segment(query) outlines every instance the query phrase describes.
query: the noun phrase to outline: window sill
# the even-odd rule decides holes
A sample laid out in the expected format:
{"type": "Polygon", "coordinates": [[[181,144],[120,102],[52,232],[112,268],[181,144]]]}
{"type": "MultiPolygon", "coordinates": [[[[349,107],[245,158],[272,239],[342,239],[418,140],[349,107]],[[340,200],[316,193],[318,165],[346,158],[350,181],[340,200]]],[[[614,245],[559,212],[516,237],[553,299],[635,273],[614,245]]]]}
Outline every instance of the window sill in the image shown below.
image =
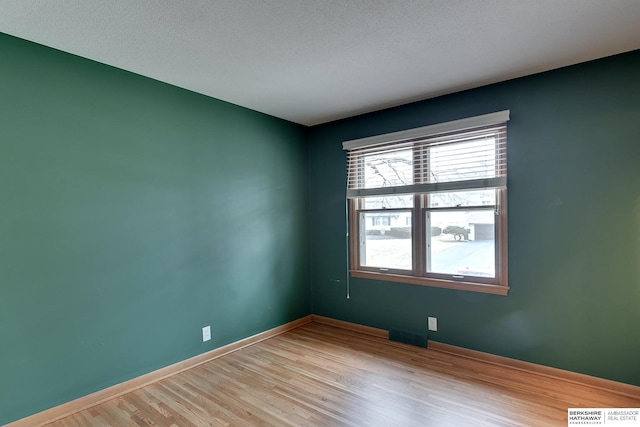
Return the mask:
{"type": "Polygon", "coordinates": [[[381,273],[357,270],[350,270],[351,277],[401,283],[424,286],[443,288],[483,293],[506,296],[510,290],[509,286],[486,284],[458,281],[436,279],[423,277],[408,276],[397,274],[381,273]]]}

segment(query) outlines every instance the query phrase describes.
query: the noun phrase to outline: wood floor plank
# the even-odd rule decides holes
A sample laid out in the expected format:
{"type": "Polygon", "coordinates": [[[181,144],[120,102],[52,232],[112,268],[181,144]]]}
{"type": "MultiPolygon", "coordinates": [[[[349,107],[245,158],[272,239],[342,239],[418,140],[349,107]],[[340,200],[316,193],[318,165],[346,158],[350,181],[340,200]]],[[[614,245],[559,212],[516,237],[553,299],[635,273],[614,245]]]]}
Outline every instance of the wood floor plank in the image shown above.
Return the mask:
{"type": "Polygon", "coordinates": [[[141,427],[226,426],[473,426],[566,426],[568,407],[640,407],[640,400],[559,379],[437,351],[419,348],[389,341],[382,337],[338,328],[327,324],[310,323],[152,384],[50,424],[57,427],[84,426],[137,426],[141,427]]]}

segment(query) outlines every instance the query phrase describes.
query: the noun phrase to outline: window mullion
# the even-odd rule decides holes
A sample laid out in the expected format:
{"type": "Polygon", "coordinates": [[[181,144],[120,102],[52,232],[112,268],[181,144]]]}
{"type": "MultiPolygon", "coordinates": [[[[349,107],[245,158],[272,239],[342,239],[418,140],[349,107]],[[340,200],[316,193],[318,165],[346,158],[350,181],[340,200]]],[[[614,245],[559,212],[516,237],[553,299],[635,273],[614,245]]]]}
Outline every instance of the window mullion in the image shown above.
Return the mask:
{"type": "MultiPolygon", "coordinates": [[[[425,231],[423,213],[423,195],[417,194],[414,195],[413,220],[413,274],[419,277],[424,275],[425,267],[425,231]]],[[[414,184],[422,184],[424,179],[425,156],[428,151],[424,149],[423,145],[418,143],[413,146],[413,160],[414,184]]]]}
{"type": "Polygon", "coordinates": [[[415,201],[414,214],[416,218],[416,240],[415,245],[416,249],[415,253],[416,261],[415,275],[421,277],[425,275],[426,267],[426,256],[427,250],[426,246],[427,242],[426,223],[425,225],[426,219],[424,207],[424,202],[427,195],[415,195],[415,201]]]}

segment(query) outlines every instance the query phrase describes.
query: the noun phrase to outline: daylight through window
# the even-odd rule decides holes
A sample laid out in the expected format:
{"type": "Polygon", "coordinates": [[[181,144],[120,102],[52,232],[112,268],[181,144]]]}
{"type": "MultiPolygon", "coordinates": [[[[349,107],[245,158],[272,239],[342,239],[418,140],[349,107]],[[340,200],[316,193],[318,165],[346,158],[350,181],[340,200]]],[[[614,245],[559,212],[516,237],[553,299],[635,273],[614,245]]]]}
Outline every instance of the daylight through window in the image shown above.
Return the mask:
{"type": "Polygon", "coordinates": [[[342,147],[348,151],[348,172],[347,195],[349,201],[350,243],[350,268],[352,276],[507,295],[507,262],[507,125],[509,110],[390,134],[344,142],[342,147]]]}

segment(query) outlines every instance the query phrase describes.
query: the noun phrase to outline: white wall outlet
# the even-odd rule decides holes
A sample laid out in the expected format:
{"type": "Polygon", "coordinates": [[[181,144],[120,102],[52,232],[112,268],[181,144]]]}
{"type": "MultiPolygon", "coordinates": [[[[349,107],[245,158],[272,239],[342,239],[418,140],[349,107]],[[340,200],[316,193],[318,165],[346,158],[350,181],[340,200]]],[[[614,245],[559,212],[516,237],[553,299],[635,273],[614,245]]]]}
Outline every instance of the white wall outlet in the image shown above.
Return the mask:
{"type": "Polygon", "coordinates": [[[211,327],[209,326],[207,326],[202,328],[202,338],[203,342],[205,342],[211,340],[211,327]]]}
{"type": "Polygon", "coordinates": [[[428,317],[428,330],[431,331],[437,331],[437,318],[433,317],[428,317]]]}

